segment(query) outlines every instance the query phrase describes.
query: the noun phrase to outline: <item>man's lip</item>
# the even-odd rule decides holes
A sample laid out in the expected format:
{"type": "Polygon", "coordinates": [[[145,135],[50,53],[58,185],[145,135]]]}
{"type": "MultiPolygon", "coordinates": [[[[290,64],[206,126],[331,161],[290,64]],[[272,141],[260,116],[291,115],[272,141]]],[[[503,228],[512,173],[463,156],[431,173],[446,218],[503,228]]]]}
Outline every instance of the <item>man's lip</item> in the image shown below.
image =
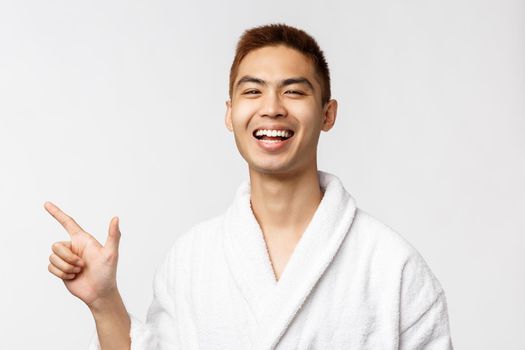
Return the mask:
{"type": "Polygon", "coordinates": [[[276,153],[274,152],[279,152],[286,149],[290,145],[291,139],[292,137],[289,138],[278,142],[272,143],[263,141],[256,138],[254,140],[257,144],[260,147],[267,152],[276,153]]]}

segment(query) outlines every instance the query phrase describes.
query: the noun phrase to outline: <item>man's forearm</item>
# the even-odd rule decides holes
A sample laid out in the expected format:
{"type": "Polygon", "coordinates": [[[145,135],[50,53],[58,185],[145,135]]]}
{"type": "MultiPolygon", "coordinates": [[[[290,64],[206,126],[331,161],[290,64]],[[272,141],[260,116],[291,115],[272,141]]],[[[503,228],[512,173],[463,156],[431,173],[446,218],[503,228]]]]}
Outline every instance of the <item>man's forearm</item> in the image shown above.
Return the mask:
{"type": "Polygon", "coordinates": [[[129,335],[131,322],[128,314],[119,292],[116,291],[107,298],[100,300],[89,306],[95,320],[98,337],[102,350],[130,350],[131,342],[129,335]]]}

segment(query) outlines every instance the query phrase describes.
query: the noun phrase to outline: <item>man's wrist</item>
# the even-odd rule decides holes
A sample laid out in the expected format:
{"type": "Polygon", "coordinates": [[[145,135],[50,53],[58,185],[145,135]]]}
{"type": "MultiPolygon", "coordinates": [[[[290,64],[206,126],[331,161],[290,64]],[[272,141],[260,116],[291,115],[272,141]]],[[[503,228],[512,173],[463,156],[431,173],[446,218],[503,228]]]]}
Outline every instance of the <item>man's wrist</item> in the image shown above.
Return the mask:
{"type": "Polygon", "coordinates": [[[130,349],[130,338],[131,320],[118,290],[116,288],[104,296],[97,299],[88,306],[95,320],[99,342],[102,349],[130,349]]]}
{"type": "Polygon", "coordinates": [[[103,297],[100,297],[91,303],[87,305],[90,310],[94,316],[101,315],[108,313],[113,313],[123,307],[123,301],[117,288],[113,290],[103,297]]]}

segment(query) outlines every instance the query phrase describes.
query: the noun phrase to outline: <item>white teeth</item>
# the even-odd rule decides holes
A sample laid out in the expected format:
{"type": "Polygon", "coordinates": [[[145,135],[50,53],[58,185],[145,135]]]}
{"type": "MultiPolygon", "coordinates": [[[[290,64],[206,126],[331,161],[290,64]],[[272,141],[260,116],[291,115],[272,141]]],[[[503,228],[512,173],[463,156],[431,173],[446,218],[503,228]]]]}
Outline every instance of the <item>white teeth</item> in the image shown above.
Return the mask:
{"type": "Polygon", "coordinates": [[[293,134],[290,131],[286,130],[275,130],[259,129],[261,130],[257,130],[255,135],[258,136],[262,136],[264,135],[272,137],[280,136],[281,137],[289,137],[293,134]]]}

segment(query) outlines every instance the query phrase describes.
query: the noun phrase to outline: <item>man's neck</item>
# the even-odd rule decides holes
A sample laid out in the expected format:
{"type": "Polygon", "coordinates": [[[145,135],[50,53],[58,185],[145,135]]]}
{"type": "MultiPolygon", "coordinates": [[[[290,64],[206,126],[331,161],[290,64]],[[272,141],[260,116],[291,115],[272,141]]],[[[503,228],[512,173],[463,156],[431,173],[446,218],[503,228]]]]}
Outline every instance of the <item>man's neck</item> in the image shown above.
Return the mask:
{"type": "Polygon", "coordinates": [[[277,236],[284,236],[288,239],[298,241],[311,220],[323,196],[319,183],[318,173],[315,167],[311,170],[299,173],[292,176],[277,176],[258,172],[250,170],[251,196],[251,204],[253,212],[267,239],[271,239],[277,236]]]}

